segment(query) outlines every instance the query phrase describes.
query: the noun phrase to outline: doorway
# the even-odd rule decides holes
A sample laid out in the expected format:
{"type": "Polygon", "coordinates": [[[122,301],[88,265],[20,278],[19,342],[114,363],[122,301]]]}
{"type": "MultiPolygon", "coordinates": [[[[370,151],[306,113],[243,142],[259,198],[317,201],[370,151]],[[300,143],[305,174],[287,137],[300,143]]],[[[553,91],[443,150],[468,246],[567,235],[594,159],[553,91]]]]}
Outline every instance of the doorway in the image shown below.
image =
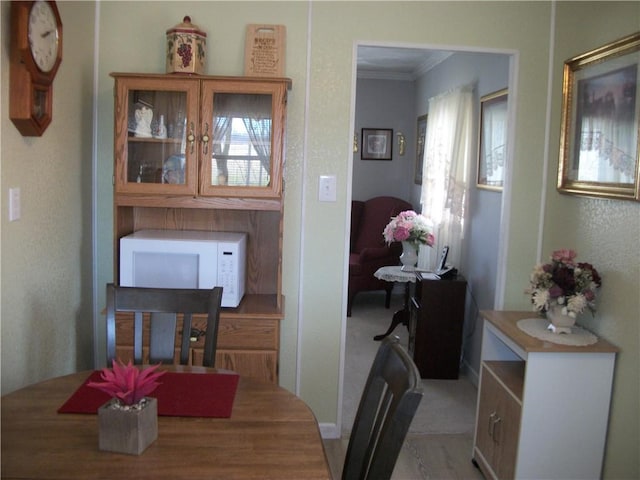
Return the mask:
{"type": "MultiPolygon", "coordinates": [[[[444,50],[399,46],[357,44],[353,57],[358,59],[354,69],[356,76],[352,116],[353,120],[354,149],[351,172],[351,200],[363,200],[378,195],[393,195],[408,201],[420,212],[420,176],[418,172],[422,160],[416,156],[419,149],[418,123],[428,112],[428,99],[458,86],[474,83],[478,107],[480,97],[505,88],[509,89],[509,119],[514,119],[514,100],[513,81],[517,58],[513,52],[490,52],[459,50],[444,50]],[[361,159],[362,128],[384,128],[393,130],[394,137],[401,131],[406,142],[404,155],[394,154],[390,162],[372,162],[361,159]]],[[[469,213],[461,264],[456,266],[466,277],[469,287],[465,308],[465,326],[461,367],[477,385],[479,366],[481,334],[481,323],[478,319],[477,310],[499,308],[502,302],[504,273],[498,267],[504,264],[502,238],[508,219],[503,218],[503,207],[509,195],[508,173],[512,147],[508,147],[505,185],[502,191],[488,191],[475,188],[476,162],[469,166],[469,213]]],[[[342,385],[339,418],[339,428],[343,429],[344,384],[342,385]]],[[[513,122],[509,121],[507,138],[512,138],[513,122]]],[[[344,364],[348,365],[349,360],[343,339],[344,364]]],[[[357,296],[352,309],[359,309],[357,296]]],[[[393,312],[392,308],[386,311],[390,319],[393,312]]],[[[340,375],[343,383],[346,365],[340,375]]]]}

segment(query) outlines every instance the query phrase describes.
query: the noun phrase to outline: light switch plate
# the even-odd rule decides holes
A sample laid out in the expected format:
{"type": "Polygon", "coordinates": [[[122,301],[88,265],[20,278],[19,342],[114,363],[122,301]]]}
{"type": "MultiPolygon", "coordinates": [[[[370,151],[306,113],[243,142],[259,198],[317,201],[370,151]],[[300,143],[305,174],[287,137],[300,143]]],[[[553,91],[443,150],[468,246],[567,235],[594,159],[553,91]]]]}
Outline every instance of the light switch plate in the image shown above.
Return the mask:
{"type": "Polygon", "coordinates": [[[324,202],[334,202],[337,200],[336,189],[336,175],[321,175],[319,178],[319,201],[324,202]]]}
{"type": "Polygon", "coordinates": [[[20,187],[14,188],[9,188],[9,221],[16,221],[20,219],[21,215],[21,210],[20,187]]]}

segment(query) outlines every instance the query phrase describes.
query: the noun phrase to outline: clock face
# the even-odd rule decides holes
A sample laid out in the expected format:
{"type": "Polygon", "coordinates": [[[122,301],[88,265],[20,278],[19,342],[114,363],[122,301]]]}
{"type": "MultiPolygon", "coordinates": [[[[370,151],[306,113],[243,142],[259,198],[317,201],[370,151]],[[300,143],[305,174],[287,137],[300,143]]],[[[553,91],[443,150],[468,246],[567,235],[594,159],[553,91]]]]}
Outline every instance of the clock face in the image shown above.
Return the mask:
{"type": "Polygon", "coordinates": [[[35,1],[32,7],[29,16],[28,37],[31,54],[38,68],[43,72],[49,72],[54,66],[56,62],[59,45],[59,38],[56,17],[49,3],[45,1],[35,1]]]}

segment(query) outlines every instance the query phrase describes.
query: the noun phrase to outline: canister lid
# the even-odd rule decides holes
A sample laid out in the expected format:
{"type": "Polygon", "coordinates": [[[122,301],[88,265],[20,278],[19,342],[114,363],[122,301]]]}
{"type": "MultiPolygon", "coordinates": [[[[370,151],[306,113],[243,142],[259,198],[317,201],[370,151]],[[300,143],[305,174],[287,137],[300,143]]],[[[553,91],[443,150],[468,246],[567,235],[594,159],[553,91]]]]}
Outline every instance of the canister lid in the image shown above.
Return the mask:
{"type": "Polygon", "coordinates": [[[185,16],[182,23],[177,24],[166,31],[167,35],[174,33],[184,33],[202,36],[206,38],[206,33],[200,29],[197,25],[191,23],[191,19],[190,16],[185,16]]]}

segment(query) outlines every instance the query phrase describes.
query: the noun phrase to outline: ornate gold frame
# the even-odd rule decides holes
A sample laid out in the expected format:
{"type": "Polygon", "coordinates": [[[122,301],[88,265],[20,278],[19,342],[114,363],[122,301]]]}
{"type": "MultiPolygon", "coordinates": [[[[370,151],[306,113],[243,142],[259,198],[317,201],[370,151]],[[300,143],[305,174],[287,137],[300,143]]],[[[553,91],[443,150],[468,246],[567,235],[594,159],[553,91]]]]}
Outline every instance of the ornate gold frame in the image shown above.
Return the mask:
{"type": "Polygon", "coordinates": [[[569,59],[564,64],[562,115],[557,187],[560,192],[574,194],[621,199],[640,200],[640,147],[639,138],[640,96],[638,92],[640,84],[640,31],[604,46],[569,59]],[[620,177],[618,181],[609,177],[620,177]]]}
{"type": "MultiPolygon", "coordinates": [[[[504,170],[506,162],[506,158],[507,148],[506,149],[508,125],[507,124],[508,89],[505,88],[481,97],[480,102],[480,122],[478,148],[478,156],[476,180],[476,188],[494,191],[502,191],[504,183],[504,170]],[[504,108],[505,112],[503,134],[501,138],[502,144],[492,152],[488,152],[485,142],[485,129],[488,128],[486,115],[494,108],[504,108]],[[502,177],[498,180],[488,180],[487,173],[491,157],[502,158],[502,177]]],[[[495,121],[492,127],[499,128],[495,121]]],[[[500,163],[500,159],[493,163],[500,163]]]]}
{"type": "Polygon", "coordinates": [[[417,127],[416,150],[416,159],[414,169],[414,183],[418,185],[422,185],[424,151],[426,142],[426,131],[428,114],[417,117],[417,127]]]}

